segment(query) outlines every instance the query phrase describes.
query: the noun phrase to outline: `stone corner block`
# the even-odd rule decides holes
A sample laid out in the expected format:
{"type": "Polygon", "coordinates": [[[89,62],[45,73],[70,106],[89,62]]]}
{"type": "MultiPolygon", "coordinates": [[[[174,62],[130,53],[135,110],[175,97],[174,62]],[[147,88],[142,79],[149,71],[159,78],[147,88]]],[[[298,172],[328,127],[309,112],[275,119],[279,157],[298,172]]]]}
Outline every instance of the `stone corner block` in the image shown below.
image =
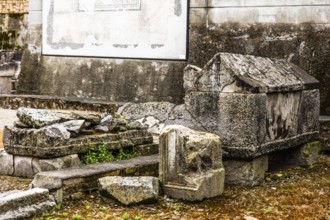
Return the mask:
{"type": "Polygon", "coordinates": [[[5,151],[4,150],[0,150],[0,175],[13,175],[14,171],[14,156],[10,154],[9,154],[5,151]]]}
{"type": "Polygon", "coordinates": [[[265,177],[265,173],[268,169],[268,156],[264,156],[250,160],[242,160],[228,159],[223,161],[224,166],[226,171],[225,182],[226,184],[233,185],[250,186],[254,186],[258,185],[263,181],[265,177]]]}
{"type": "Polygon", "coordinates": [[[318,157],[320,153],[321,149],[321,145],[320,141],[313,141],[315,142],[310,142],[303,145],[295,149],[295,150],[292,156],[292,160],[298,165],[303,167],[307,167],[313,164],[317,163],[318,157]]]}
{"type": "Polygon", "coordinates": [[[160,166],[159,170],[160,174],[160,179],[165,193],[171,197],[191,201],[200,201],[206,198],[214,197],[222,194],[224,187],[224,180],[225,174],[222,163],[222,159],[221,142],[219,136],[209,133],[195,131],[180,125],[172,125],[166,127],[160,137],[160,166]]]}

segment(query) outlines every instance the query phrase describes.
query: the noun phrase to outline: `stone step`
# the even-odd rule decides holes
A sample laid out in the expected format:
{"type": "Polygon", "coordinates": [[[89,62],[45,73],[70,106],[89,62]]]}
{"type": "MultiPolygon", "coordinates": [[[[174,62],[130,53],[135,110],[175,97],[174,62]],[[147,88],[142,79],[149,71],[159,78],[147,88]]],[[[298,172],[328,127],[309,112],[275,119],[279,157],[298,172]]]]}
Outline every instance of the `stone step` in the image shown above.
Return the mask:
{"type": "Polygon", "coordinates": [[[142,156],[126,160],[92,165],[88,165],[81,167],[56,171],[42,172],[37,174],[34,178],[32,185],[33,188],[44,188],[49,190],[52,195],[54,195],[56,201],[60,203],[66,198],[70,198],[70,196],[78,192],[94,190],[98,188],[98,184],[97,180],[102,177],[111,176],[153,176],[158,177],[158,173],[159,155],[152,155],[150,156],[142,156]]]}
{"type": "Polygon", "coordinates": [[[19,219],[33,217],[34,215],[42,213],[51,209],[57,204],[51,198],[50,200],[49,191],[46,189],[35,188],[27,191],[15,191],[7,192],[0,194],[0,219],[2,220],[19,219]]]}
{"type": "Polygon", "coordinates": [[[76,98],[58,97],[46,96],[36,95],[32,95],[0,94],[0,108],[9,109],[17,109],[20,107],[28,107],[42,109],[52,109],[73,110],[92,111],[114,113],[118,110],[119,107],[123,106],[124,103],[114,102],[109,102],[97,100],[89,100],[76,98]]]}

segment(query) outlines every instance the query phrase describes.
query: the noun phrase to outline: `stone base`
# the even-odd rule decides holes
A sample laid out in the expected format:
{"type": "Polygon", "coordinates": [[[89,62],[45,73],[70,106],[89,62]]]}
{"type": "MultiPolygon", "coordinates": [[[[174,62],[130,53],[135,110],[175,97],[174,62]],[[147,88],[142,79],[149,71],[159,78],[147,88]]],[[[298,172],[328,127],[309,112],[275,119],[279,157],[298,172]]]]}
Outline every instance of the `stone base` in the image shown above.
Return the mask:
{"type": "Polygon", "coordinates": [[[315,163],[317,163],[317,159],[321,150],[321,146],[319,141],[315,141],[313,142],[307,143],[303,145],[298,146],[294,148],[281,151],[273,153],[269,155],[269,162],[270,170],[282,170],[298,166],[307,167],[315,163]]]}
{"type": "Polygon", "coordinates": [[[292,162],[298,165],[303,167],[307,167],[313,164],[317,163],[317,159],[320,153],[321,149],[321,145],[319,141],[314,141],[316,142],[311,142],[298,147],[294,149],[293,153],[291,158],[292,162]]]}
{"type": "Polygon", "coordinates": [[[330,116],[320,116],[320,139],[322,151],[330,151],[330,116]]]}
{"type": "Polygon", "coordinates": [[[41,129],[22,129],[11,126],[12,127],[5,127],[4,132],[4,147],[6,151],[11,154],[30,157],[47,158],[51,159],[55,157],[62,157],[68,155],[86,153],[90,151],[97,150],[101,144],[106,144],[109,151],[110,150],[115,150],[124,147],[131,147],[140,145],[151,144],[153,143],[153,136],[145,130],[131,130],[123,132],[97,135],[85,135],[75,138],[66,139],[56,136],[50,137],[41,129]]]}
{"type": "Polygon", "coordinates": [[[224,186],[225,170],[222,168],[210,171],[204,175],[201,175],[199,181],[198,179],[199,185],[197,186],[192,186],[192,187],[180,185],[172,185],[168,184],[163,186],[164,193],[169,196],[176,199],[181,199],[189,201],[201,201],[201,200],[218,196],[222,194],[224,190],[224,186]]]}
{"type": "Polygon", "coordinates": [[[267,155],[251,160],[236,160],[228,159],[223,161],[223,164],[226,172],[225,179],[225,184],[234,185],[250,186],[254,186],[259,184],[264,180],[265,174],[265,173],[268,169],[268,157],[267,155]]]}
{"type": "Polygon", "coordinates": [[[63,169],[65,168],[78,167],[82,164],[78,156],[79,155],[71,155],[63,157],[51,159],[42,159],[31,157],[27,157],[8,154],[6,151],[2,150],[0,153],[0,175],[14,176],[18,177],[33,178],[37,173],[45,171],[50,171],[63,169]]]}

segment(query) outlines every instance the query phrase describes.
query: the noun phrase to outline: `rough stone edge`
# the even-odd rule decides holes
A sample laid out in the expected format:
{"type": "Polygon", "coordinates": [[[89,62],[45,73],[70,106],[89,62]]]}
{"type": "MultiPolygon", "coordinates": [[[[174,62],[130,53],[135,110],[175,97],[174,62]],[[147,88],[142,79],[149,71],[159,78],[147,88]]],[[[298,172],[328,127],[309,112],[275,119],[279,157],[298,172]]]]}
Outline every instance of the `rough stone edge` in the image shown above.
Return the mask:
{"type": "Polygon", "coordinates": [[[256,146],[249,148],[229,148],[223,147],[223,157],[225,158],[240,159],[253,159],[274,152],[291,148],[295,146],[299,146],[299,145],[318,140],[319,134],[319,132],[309,132],[302,135],[296,135],[296,136],[268,143],[263,144],[260,146],[256,146]]]}
{"type": "Polygon", "coordinates": [[[31,107],[31,103],[33,108],[50,109],[75,110],[84,110],[102,112],[107,111],[110,113],[115,113],[119,107],[123,106],[124,103],[118,102],[108,102],[97,100],[89,100],[74,98],[61,97],[57,97],[38,95],[0,95],[0,108],[9,109],[17,109],[20,107],[31,107]]]}
{"type": "Polygon", "coordinates": [[[52,195],[54,195],[56,202],[61,203],[63,199],[69,196],[69,195],[64,196],[63,187],[65,186],[70,188],[69,181],[67,180],[82,179],[86,179],[90,180],[88,185],[80,191],[97,189],[98,184],[97,182],[98,178],[113,175],[132,176],[132,174],[137,173],[136,170],[141,168],[142,172],[145,167],[150,167],[155,166],[157,169],[159,165],[159,155],[152,155],[150,156],[144,156],[138,157],[128,160],[114,162],[108,163],[104,163],[92,165],[88,165],[83,167],[71,169],[65,169],[60,171],[56,171],[42,172],[37,174],[29,187],[34,188],[44,188],[49,190],[52,195]],[[70,170],[80,170],[84,171],[83,174],[77,174],[74,172],[70,172],[70,170]],[[64,177],[60,177],[61,172],[65,174],[64,177]],[[104,169],[108,165],[111,167],[108,169],[104,169]],[[132,173],[128,172],[132,168],[132,173]],[[95,182],[90,182],[93,180],[95,182]]]}
{"type": "Polygon", "coordinates": [[[55,201],[51,200],[49,194],[49,190],[41,188],[36,188],[25,191],[19,191],[13,192],[4,197],[0,199],[0,206],[8,206],[13,210],[6,211],[0,214],[0,219],[12,219],[25,218],[30,217],[36,214],[41,213],[49,209],[54,207],[56,205],[55,201]],[[36,204],[22,206],[21,202],[29,200],[37,200],[41,199],[40,203],[34,203],[36,204]]]}

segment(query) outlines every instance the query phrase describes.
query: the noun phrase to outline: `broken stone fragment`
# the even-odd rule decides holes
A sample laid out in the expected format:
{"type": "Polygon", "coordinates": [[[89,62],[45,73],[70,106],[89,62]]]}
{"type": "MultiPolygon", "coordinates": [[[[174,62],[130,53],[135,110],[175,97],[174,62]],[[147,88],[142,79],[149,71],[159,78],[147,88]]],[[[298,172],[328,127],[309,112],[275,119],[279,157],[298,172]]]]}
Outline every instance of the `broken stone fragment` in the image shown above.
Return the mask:
{"type": "Polygon", "coordinates": [[[55,124],[53,125],[39,129],[37,132],[38,133],[43,134],[48,137],[51,138],[57,138],[67,140],[70,138],[70,133],[63,124],[55,124]]]}
{"type": "Polygon", "coordinates": [[[121,115],[117,115],[113,120],[110,126],[108,127],[110,132],[127,131],[127,128],[126,127],[128,123],[126,119],[122,116],[121,115]]]}
{"type": "Polygon", "coordinates": [[[60,122],[61,118],[59,117],[54,113],[48,110],[37,109],[27,108],[21,108],[23,107],[19,108],[17,112],[17,116],[20,120],[22,122],[34,128],[40,128],[42,127],[51,125],[60,122]]]}
{"type": "Polygon", "coordinates": [[[60,125],[64,126],[65,129],[71,133],[71,137],[77,137],[81,130],[84,126],[85,121],[83,120],[69,120],[71,121],[67,121],[60,124],[60,125]]]}
{"type": "Polygon", "coordinates": [[[110,115],[106,115],[101,121],[99,125],[97,125],[94,129],[98,132],[103,133],[107,133],[109,132],[113,121],[113,117],[110,115]]]}
{"type": "Polygon", "coordinates": [[[147,203],[156,202],[158,198],[159,190],[159,179],[154,177],[125,177],[116,176],[112,177],[106,177],[98,179],[100,193],[106,197],[117,200],[125,205],[147,203]]]}
{"type": "MultiPolygon", "coordinates": [[[[44,149],[65,144],[70,138],[70,132],[67,131],[63,125],[56,124],[38,129],[20,129],[13,126],[5,126],[4,131],[3,138],[4,146],[7,152],[20,155],[20,152],[9,152],[8,149],[9,148],[16,146],[20,148],[23,146],[33,146],[33,148],[40,148],[44,149]]],[[[31,152],[32,156],[35,152],[31,152]]]]}
{"type": "Polygon", "coordinates": [[[76,119],[79,119],[84,120],[89,122],[93,125],[97,125],[100,124],[101,120],[101,113],[82,112],[71,112],[72,117],[76,119]]]}
{"type": "Polygon", "coordinates": [[[103,118],[102,119],[100,123],[100,125],[109,126],[110,126],[113,120],[113,117],[110,115],[108,115],[103,118]]]}
{"type": "Polygon", "coordinates": [[[164,127],[164,123],[160,121],[156,118],[153,116],[149,116],[140,119],[136,121],[140,123],[145,127],[149,129],[148,130],[150,133],[157,134],[159,135],[164,127]]]}
{"type": "Polygon", "coordinates": [[[14,124],[15,127],[20,128],[30,128],[32,127],[20,121],[15,121],[14,124]]]}
{"type": "Polygon", "coordinates": [[[140,130],[144,128],[144,127],[140,122],[136,121],[131,121],[133,122],[129,122],[126,127],[127,127],[128,130],[140,130]]]}
{"type": "Polygon", "coordinates": [[[56,205],[55,201],[51,200],[49,196],[49,191],[46,189],[35,188],[27,191],[14,191],[0,195],[0,219],[4,220],[25,219],[32,217],[36,215],[47,211],[51,209],[56,205]]]}
{"type": "Polygon", "coordinates": [[[119,125],[126,126],[128,122],[124,116],[120,115],[116,115],[114,119],[114,123],[115,122],[119,125]]]}
{"type": "Polygon", "coordinates": [[[159,175],[165,194],[173,198],[181,199],[189,201],[200,201],[206,198],[209,198],[221,195],[224,189],[225,172],[222,163],[222,155],[221,144],[219,136],[210,133],[202,132],[198,132],[183,126],[177,125],[166,126],[159,139],[160,153],[160,158],[159,175]]]}
{"type": "Polygon", "coordinates": [[[96,131],[102,133],[108,133],[110,131],[108,127],[109,126],[102,125],[98,125],[94,128],[95,130],[96,131]]]}

